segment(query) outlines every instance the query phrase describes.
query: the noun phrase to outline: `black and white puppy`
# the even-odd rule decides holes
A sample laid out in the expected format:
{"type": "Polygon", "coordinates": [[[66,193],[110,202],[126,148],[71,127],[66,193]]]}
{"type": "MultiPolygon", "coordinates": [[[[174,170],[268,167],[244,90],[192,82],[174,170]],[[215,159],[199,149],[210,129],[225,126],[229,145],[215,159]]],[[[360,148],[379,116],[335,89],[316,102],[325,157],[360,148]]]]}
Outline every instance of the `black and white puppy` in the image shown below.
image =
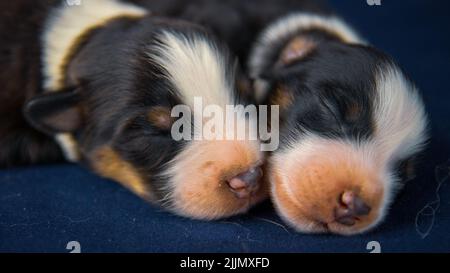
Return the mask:
{"type": "MultiPolygon", "coordinates": [[[[204,104],[221,106],[245,103],[236,89],[235,65],[226,49],[201,26],[184,21],[151,15],[146,9],[122,2],[109,0],[96,0],[70,6],[63,2],[47,10],[47,15],[41,17],[43,23],[40,36],[41,75],[42,85],[27,95],[24,110],[27,121],[36,129],[55,138],[67,160],[84,164],[100,175],[117,181],[147,200],[157,203],[178,214],[199,219],[213,219],[245,212],[249,207],[265,198],[268,194],[266,187],[260,182],[263,157],[258,140],[246,139],[241,140],[227,139],[193,140],[175,141],[171,134],[171,128],[174,123],[186,117],[172,118],[171,109],[177,105],[183,105],[195,112],[194,98],[203,98],[204,104]]],[[[239,114],[237,122],[247,122],[251,117],[239,114]]],[[[19,90],[4,90],[11,94],[19,90]]],[[[15,133],[6,129],[6,135],[15,133]]],[[[15,110],[15,115],[22,114],[15,110]]]]}
{"type": "Polygon", "coordinates": [[[269,24],[261,33],[249,56],[249,68],[251,76],[255,79],[255,92],[261,103],[281,105],[280,148],[273,153],[269,161],[270,171],[271,197],[280,216],[297,230],[304,232],[329,232],[347,235],[363,232],[377,225],[385,216],[402,179],[411,175],[413,158],[422,150],[427,138],[426,134],[427,120],[423,103],[417,89],[414,85],[391,58],[368,44],[356,34],[354,30],[336,16],[291,11],[269,24]]]}

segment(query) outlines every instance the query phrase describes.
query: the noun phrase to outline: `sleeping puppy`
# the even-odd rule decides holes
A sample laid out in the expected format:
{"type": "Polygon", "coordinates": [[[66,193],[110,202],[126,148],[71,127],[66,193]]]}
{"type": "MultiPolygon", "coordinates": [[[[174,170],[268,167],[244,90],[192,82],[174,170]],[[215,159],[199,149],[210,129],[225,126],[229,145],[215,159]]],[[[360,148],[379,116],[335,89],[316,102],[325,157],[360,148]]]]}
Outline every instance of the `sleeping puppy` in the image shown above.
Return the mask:
{"type": "Polygon", "coordinates": [[[426,140],[427,120],[423,104],[417,89],[391,58],[368,44],[340,19],[334,16],[298,12],[285,15],[271,23],[262,31],[250,54],[249,61],[250,74],[255,80],[255,93],[262,104],[280,104],[280,148],[270,156],[270,172],[271,197],[280,216],[288,223],[299,231],[316,233],[329,232],[347,235],[364,232],[376,226],[384,217],[392,200],[402,181],[411,177],[414,158],[422,149],[426,140]]]}
{"type": "MultiPolygon", "coordinates": [[[[227,50],[201,26],[184,21],[153,16],[146,9],[116,1],[98,0],[93,1],[83,1],[81,5],[56,4],[46,17],[41,37],[43,92],[32,96],[24,106],[24,114],[29,123],[39,131],[55,138],[67,160],[84,164],[100,175],[115,180],[145,199],[158,204],[179,215],[201,219],[214,219],[244,212],[269,194],[261,181],[263,157],[258,140],[240,139],[174,140],[171,126],[190,117],[190,113],[175,117],[171,108],[182,105],[196,115],[195,98],[202,98],[205,105],[231,105],[248,103],[238,94],[236,86],[235,67],[227,50]]],[[[237,122],[251,122],[251,117],[237,115],[237,122]]]]}
{"type": "Polygon", "coordinates": [[[242,61],[247,59],[249,73],[254,80],[254,90],[260,104],[280,105],[280,148],[272,154],[269,161],[272,199],[281,217],[299,231],[308,232],[330,232],[342,234],[351,234],[363,232],[377,225],[384,217],[395,193],[403,182],[412,178],[414,159],[426,140],[426,117],[422,101],[415,87],[390,57],[370,46],[340,19],[336,18],[323,1],[315,0],[188,0],[152,1],[132,0],[164,13],[197,22],[208,27],[221,38],[242,61]]]}

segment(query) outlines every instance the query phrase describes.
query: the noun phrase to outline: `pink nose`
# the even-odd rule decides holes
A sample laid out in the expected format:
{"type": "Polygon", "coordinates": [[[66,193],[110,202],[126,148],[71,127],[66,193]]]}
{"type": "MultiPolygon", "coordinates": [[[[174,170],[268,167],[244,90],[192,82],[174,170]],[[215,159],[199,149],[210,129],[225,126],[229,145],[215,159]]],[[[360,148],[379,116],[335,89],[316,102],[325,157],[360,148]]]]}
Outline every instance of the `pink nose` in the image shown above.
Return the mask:
{"type": "Polygon", "coordinates": [[[249,169],[249,170],[238,175],[234,177],[227,181],[230,189],[238,198],[247,198],[257,191],[259,188],[259,181],[263,174],[261,167],[255,167],[249,169]]]}
{"type": "Polygon", "coordinates": [[[366,204],[363,199],[358,196],[357,194],[352,191],[346,191],[342,193],[339,199],[339,205],[335,209],[334,213],[336,222],[348,226],[352,226],[359,220],[358,216],[362,216],[366,215],[370,213],[371,207],[366,204]]]}

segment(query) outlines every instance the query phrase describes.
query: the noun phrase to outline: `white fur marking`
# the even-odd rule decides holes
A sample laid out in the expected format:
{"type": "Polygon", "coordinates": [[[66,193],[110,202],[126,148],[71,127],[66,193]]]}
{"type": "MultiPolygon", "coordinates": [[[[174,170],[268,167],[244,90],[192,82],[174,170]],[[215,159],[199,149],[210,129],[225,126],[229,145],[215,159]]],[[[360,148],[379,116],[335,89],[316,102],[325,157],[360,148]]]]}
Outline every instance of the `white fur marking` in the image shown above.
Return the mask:
{"type": "Polygon", "coordinates": [[[60,133],[55,135],[55,141],[59,144],[65,158],[67,160],[70,162],[77,162],[79,159],[79,155],[80,157],[78,150],[77,143],[72,134],[66,133],[60,133]]]}
{"type": "Polygon", "coordinates": [[[375,139],[384,158],[388,162],[406,158],[421,150],[427,138],[426,134],[427,120],[423,103],[415,86],[406,79],[400,70],[392,66],[388,66],[378,72],[376,83],[377,95],[374,112],[375,128],[375,139]]]}
{"type": "MultiPolygon", "coordinates": [[[[188,38],[184,35],[171,32],[163,32],[160,37],[161,42],[152,48],[152,52],[148,54],[152,60],[164,69],[167,74],[168,79],[175,85],[177,94],[181,99],[195,114],[200,114],[195,110],[203,110],[194,103],[196,98],[201,98],[203,108],[207,106],[216,105],[223,109],[224,113],[227,105],[235,105],[235,100],[233,91],[234,85],[234,76],[232,68],[228,67],[228,62],[218,49],[214,43],[199,35],[194,35],[188,38]]],[[[242,118],[244,115],[244,111],[237,111],[238,115],[235,121],[238,128],[245,128],[246,119],[242,118]]],[[[201,132],[200,123],[193,124],[196,129],[194,132],[201,132]]],[[[205,122],[205,118],[199,120],[205,122]]]]}
{"type": "Polygon", "coordinates": [[[202,97],[204,105],[215,105],[224,106],[227,104],[234,104],[233,98],[231,93],[233,86],[229,81],[233,80],[234,76],[227,77],[227,65],[223,57],[213,43],[209,42],[206,38],[199,36],[188,38],[180,34],[165,32],[161,35],[161,43],[155,47],[156,54],[150,55],[168,74],[169,80],[174,83],[180,96],[185,104],[194,110],[194,97],[202,97]]]}

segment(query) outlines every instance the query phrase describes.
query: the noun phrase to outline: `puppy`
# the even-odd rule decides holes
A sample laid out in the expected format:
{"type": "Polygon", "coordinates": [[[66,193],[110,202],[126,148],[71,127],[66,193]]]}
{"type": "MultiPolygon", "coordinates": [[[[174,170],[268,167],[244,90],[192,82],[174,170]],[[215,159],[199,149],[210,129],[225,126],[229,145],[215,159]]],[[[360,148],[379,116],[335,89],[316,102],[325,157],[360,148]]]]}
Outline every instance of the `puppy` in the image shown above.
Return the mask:
{"type": "Polygon", "coordinates": [[[391,58],[368,44],[350,27],[336,16],[292,11],[269,24],[261,33],[250,54],[249,61],[250,74],[255,80],[255,93],[261,104],[280,104],[280,148],[272,154],[269,161],[270,171],[271,197],[280,216],[300,232],[329,232],[347,235],[364,232],[372,228],[382,221],[396,192],[404,181],[412,176],[413,160],[423,148],[427,138],[427,120],[422,100],[416,87],[391,58]]]}
{"type": "MultiPolygon", "coordinates": [[[[206,106],[215,105],[223,108],[227,105],[248,104],[237,91],[234,64],[227,49],[201,26],[185,21],[151,15],[148,10],[128,3],[109,0],[96,0],[70,6],[65,3],[55,3],[42,18],[40,45],[42,85],[28,96],[23,111],[27,121],[37,130],[54,138],[67,160],[85,165],[101,176],[115,180],[145,199],[158,204],[177,214],[198,219],[214,219],[244,212],[268,195],[267,187],[261,182],[263,158],[258,141],[249,138],[239,139],[196,139],[197,133],[192,133],[193,139],[174,140],[172,126],[198,114],[195,105],[195,98],[201,98],[206,106]],[[192,112],[175,117],[171,110],[176,106],[183,106],[192,112]]],[[[252,117],[237,115],[237,123],[251,122],[252,117]]],[[[207,119],[201,119],[198,125],[202,126],[207,119]]]]}

